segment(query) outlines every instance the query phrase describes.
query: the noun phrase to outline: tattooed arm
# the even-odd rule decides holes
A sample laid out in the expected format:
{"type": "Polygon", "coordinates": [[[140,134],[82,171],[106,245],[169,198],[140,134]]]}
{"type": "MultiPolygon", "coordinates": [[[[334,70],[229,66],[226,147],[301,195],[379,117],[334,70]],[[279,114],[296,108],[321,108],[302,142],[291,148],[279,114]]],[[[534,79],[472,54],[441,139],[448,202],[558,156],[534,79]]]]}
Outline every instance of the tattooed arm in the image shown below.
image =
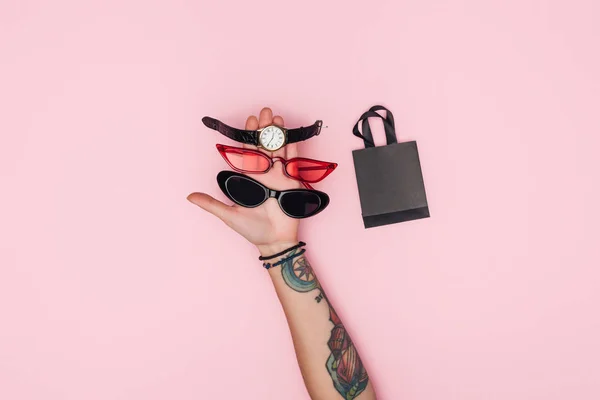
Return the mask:
{"type": "MultiPolygon", "coordinates": [[[[298,361],[307,389],[313,400],[372,400],[376,399],[374,390],[356,349],[340,319],[325,295],[307,258],[296,253],[288,253],[279,259],[296,254],[295,258],[268,270],[285,313],[291,333],[298,361]]],[[[299,220],[290,218],[283,214],[275,200],[271,198],[257,208],[245,208],[237,206],[228,206],[204,193],[192,193],[187,199],[216,216],[257,247],[263,256],[279,253],[298,243],[298,228],[299,220]]],[[[268,187],[281,190],[299,187],[299,182],[289,179],[280,167],[276,166],[267,173],[255,177],[268,187]]],[[[282,117],[273,116],[271,109],[263,108],[258,119],[252,115],[246,122],[246,130],[254,130],[273,124],[285,127],[282,117]]],[[[298,156],[296,143],[292,143],[273,153],[266,151],[267,155],[289,159],[298,156]]],[[[257,162],[255,157],[243,160],[244,168],[257,162]]],[[[269,260],[273,265],[278,259],[269,260]]]]}
{"type": "MultiPolygon", "coordinates": [[[[270,268],[269,272],[285,313],[292,336],[298,362],[305,382],[312,399],[360,399],[368,400],[375,399],[375,394],[357,350],[318,281],[314,271],[306,257],[302,255],[278,267],[270,268]]],[[[288,256],[298,251],[291,251],[288,256]]]]}

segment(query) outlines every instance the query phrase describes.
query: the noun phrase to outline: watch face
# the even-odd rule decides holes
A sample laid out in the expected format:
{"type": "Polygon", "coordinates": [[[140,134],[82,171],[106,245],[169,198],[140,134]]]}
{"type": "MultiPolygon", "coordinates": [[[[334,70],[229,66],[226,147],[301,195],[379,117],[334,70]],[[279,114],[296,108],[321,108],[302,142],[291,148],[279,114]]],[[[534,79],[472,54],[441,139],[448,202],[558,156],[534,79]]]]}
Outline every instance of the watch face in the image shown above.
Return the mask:
{"type": "Polygon", "coordinates": [[[261,131],[259,138],[259,142],[262,147],[268,150],[273,151],[277,150],[285,145],[285,135],[282,129],[276,126],[272,125],[265,128],[261,131]]]}

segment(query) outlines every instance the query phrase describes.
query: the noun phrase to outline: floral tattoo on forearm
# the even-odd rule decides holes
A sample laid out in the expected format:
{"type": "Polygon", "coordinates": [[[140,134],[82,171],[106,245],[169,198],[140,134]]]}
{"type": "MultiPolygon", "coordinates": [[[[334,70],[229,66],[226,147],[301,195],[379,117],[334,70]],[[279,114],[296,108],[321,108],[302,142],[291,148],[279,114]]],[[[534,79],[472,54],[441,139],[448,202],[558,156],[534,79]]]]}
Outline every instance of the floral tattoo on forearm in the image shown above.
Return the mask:
{"type": "Polygon", "coordinates": [[[357,351],[341,321],[325,295],[308,261],[303,255],[283,263],[281,268],[283,279],[289,287],[298,292],[309,292],[317,289],[320,293],[314,298],[318,303],[324,300],[329,307],[330,319],[334,326],[328,344],[331,353],[326,363],[326,367],[332,379],[335,389],[347,400],[355,399],[358,395],[364,391],[368,383],[368,375],[360,359],[357,351]]]}

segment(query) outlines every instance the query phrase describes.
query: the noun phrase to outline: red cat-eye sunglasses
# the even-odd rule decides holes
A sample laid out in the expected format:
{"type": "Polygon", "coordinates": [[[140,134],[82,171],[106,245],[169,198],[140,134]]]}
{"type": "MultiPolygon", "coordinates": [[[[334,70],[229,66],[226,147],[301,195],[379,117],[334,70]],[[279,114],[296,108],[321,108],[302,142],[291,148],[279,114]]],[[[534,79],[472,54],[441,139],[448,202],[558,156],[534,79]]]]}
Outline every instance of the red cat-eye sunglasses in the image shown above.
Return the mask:
{"type": "Polygon", "coordinates": [[[337,167],[337,163],[326,162],[305,158],[298,157],[287,160],[281,157],[270,157],[266,154],[257,150],[241,148],[217,144],[216,146],[219,152],[232,169],[239,172],[250,173],[266,173],[271,169],[276,161],[280,161],[283,165],[283,172],[290,178],[297,180],[306,184],[319,182],[331,173],[337,167]]]}

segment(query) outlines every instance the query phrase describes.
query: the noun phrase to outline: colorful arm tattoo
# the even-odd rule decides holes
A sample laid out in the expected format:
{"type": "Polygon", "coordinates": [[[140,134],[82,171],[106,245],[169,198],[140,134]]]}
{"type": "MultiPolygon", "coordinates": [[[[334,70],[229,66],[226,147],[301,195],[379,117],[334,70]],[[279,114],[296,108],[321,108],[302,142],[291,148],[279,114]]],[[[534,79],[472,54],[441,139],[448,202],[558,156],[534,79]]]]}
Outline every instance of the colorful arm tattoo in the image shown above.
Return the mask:
{"type": "Polygon", "coordinates": [[[326,367],[332,379],[335,389],[347,400],[355,399],[358,395],[364,391],[368,383],[368,375],[359,357],[358,353],[341,321],[325,295],[308,261],[303,255],[282,264],[282,275],[284,280],[289,287],[298,292],[309,292],[317,289],[319,293],[315,299],[319,304],[324,298],[329,308],[330,320],[334,324],[328,344],[331,353],[326,363],[326,367]]]}

